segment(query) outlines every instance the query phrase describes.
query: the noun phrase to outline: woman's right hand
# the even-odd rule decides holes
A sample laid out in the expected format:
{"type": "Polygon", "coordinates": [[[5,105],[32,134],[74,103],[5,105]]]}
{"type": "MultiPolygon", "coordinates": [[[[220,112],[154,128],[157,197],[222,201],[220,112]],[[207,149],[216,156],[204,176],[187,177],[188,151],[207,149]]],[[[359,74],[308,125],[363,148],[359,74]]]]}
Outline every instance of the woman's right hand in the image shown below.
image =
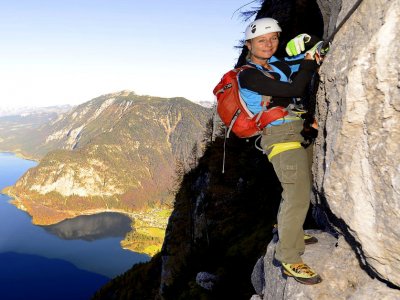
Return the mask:
{"type": "Polygon", "coordinates": [[[307,60],[314,60],[314,58],[310,53],[306,53],[304,59],[307,60]]]}
{"type": "MultiPolygon", "coordinates": [[[[323,44],[324,42],[322,41],[317,42],[312,48],[305,53],[305,59],[312,60],[316,60],[317,63],[321,65],[324,55],[321,55],[323,44]]],[[[323,53],[327,53],[329,49],[329,46],[328,46],[324,48],[326,48],[327,49],[323,49],[323,53]]]]}
{"type": "Polygon", "coordinates": [[[322,63],[323,59],[324,58],[317,53],[315,53],[313,57],[312,55],[308,53],[306,54],[304,59],[307,60],[315,60],[319,66],[322,63]]]}

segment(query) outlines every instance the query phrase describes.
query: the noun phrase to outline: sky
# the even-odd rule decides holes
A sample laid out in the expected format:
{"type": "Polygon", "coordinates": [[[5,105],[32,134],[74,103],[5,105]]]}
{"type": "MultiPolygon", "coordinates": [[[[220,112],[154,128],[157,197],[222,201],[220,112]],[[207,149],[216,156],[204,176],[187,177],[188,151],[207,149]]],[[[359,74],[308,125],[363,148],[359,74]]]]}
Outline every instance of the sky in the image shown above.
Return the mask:
{"type": "Polygon", "coordinates": [[[76,105],[90,100],[101,95],[124,90],[131,90],[140,95],[167,97],[184,97],[194,102],[205,101],[214,101],[212,90],[224,73],[233,67],[239,55],[239,50],[234,48],[243,37],[245,28],[248,23],[240,16],[239,11],[251,10],[259,6],[259,2],[244,0],[155,0],[151,1],[135,0],[20,0],[16,1],[0,0],[0,106],[12,107],[29,106],[49,106],[67,104],[76,105]]]}

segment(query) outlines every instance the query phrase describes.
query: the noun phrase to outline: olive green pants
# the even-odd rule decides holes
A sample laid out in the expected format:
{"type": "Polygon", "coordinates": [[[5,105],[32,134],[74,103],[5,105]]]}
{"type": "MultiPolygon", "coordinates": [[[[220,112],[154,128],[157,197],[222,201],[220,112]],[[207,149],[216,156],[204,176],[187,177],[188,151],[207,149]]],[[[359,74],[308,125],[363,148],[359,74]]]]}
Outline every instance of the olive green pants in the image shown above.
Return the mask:
{"type": "MultiPolygon", "coordinates": [[[[301,256],[305,250],[303,226],[310,203],[311,179],[311,164],[308,151],[302,147],[301,148],[285,151],[273,156],[270,160],[273,166],[277,176],[281,183],[283,189],[281,201],[278,214],[278,228],[279,240],[276,249],[275,258],[281,262],[290,263],[302,263],[301,256]]],[[[291,122],[281,125],[264,128],[261,141],[261,145],[263,149],[268,149],[272,144],[290,142],[302,142],[303,138],[300,133],[303,127],[303,122],[301,120],[291,122]]]]}

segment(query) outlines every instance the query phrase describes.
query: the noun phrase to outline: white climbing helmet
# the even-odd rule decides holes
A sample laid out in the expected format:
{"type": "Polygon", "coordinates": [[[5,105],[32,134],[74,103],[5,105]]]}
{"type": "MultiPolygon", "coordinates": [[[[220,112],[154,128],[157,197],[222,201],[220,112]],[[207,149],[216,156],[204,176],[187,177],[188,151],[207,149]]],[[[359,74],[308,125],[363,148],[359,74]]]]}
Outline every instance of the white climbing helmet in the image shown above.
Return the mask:
{"type": "Polygon", "coordinates": [[[262,18],[256,20],[247,26],[245,33],[245,40],[248,40],[262,35],[265,34],[273,32],[281,32],[282,30],[278,23],[275,19],[271,18],[262,18]]]}

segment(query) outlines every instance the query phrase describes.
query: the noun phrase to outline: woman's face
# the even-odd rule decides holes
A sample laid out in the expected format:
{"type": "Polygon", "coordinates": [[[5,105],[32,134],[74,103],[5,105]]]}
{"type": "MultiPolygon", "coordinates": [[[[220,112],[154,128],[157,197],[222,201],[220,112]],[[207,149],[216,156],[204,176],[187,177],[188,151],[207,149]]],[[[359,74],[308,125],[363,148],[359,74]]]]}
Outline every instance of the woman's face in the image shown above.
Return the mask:
{"type": "Polygon", "coordinates": [[[256,63],[264,62],[268,59],[272,57],[275,52],[277,51],[279,43],[279,35],[276,31],[272,33],[268,33],[261,36],[256,37],[246,42],[246,46],[247,46],[251,54],[251,60],[256,63]]]}

